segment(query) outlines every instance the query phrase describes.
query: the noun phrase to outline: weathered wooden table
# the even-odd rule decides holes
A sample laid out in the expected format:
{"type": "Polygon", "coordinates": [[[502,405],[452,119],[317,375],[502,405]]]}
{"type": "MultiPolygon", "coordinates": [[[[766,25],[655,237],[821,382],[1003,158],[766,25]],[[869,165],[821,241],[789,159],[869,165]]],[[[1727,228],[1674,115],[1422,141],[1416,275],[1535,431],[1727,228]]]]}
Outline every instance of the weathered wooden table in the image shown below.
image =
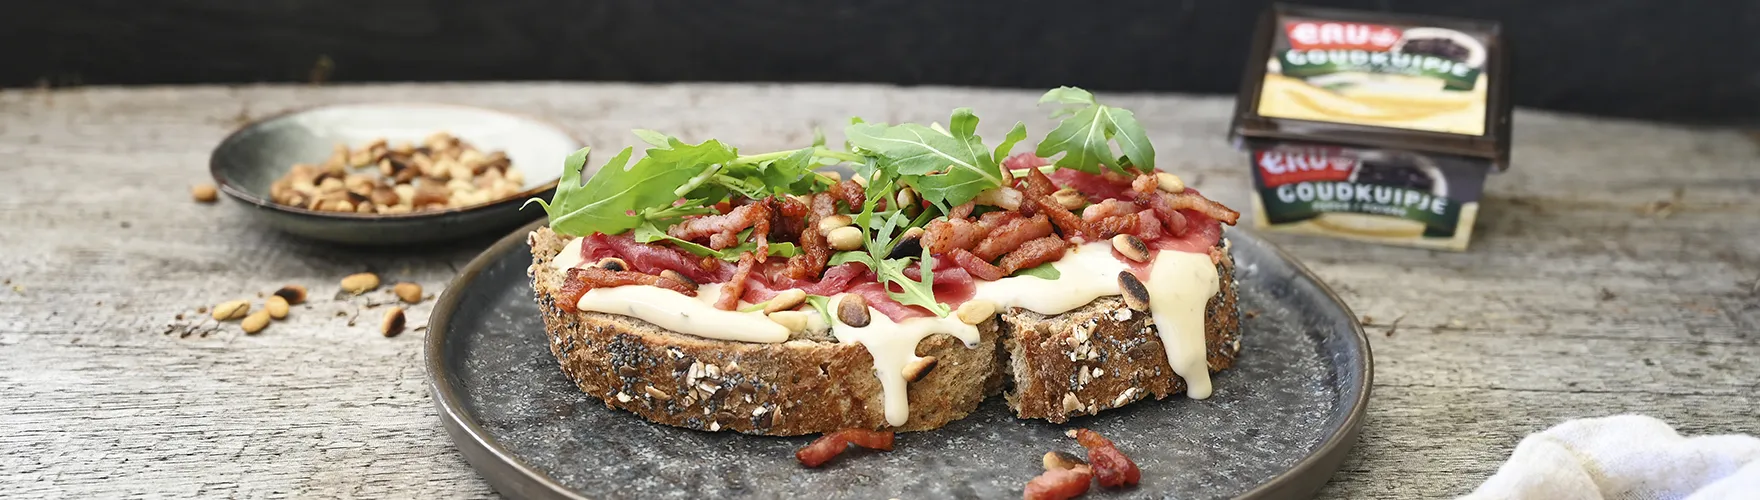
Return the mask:
{"type": "MultiPolygon", "coordinates": [[[[594,146],[634,144],[629,128],[654,128],[695,140],[714,137],[757,151],[806,144],[815,124],[837,131],[851,114],[889,122],[943,120],[954,106],[974,106],[992,137],[1017,119],[1045,132],[1035,92],[869,86],[472,84],[468,85],[113,88],[0,91],[0,373],[0,489],[8,496],[481,497],[494,495],[443,434],[424,385],[420,331],[384,339],[373,330],[389,291],[345,301],[334,297],[340,276],[370,269],[393,281],[416,281],[435,294],[488,240],[395,251],[348,250],[302,241],[254,226],[240,203],[195,204],[187,187],[207,179],[207,154],[227,132],[253,117],[313,104],[373,100],[430,100],[483,105],[552,119],[594,146]],[[271,291],[288,282],[310,286],[314,300],[256,336],[198,320],[197,307],[271,291]]],[[[1464,494],[1494,471],[1520,437],[1568,418],[1638,411],[1674,423],[1685,433],[1760,433],[1760,149],[1742,133],[1520,111],[1515,120],[1514,168],[1491,179],[1471,251],[1448,253],[1299,237],[1272,236],[1330,283],[1368,324],[1378,365],[1369,418],[1356,451],[1322,496],[1335,498],[1434,497],[1464,494]]],[[[1231,150],[1224,139],[1230,97],[1101,95],[1138,113],[1170,169],[1224,202],[1244,209],[1250,180],[1244,153],[1231,150]]],[[[411,325],[424,325],[431,301],[411,309],[411,325]]]]}

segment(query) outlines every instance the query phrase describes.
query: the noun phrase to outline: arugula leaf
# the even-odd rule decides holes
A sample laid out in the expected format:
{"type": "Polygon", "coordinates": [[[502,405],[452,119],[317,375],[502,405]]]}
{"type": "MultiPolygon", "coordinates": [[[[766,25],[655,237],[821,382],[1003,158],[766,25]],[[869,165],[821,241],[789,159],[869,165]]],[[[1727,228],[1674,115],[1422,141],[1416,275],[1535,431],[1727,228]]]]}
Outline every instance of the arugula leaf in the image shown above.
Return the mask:
{"type": "Polygon", "coordinates": [[[845,128],[853,151],[879,160],[880,170],[889,170],[901,177],[901,181],[917,190],[921,197],[940,207],[962,204],[987,189],[1002,185],[997,160],[975,132],[978,120],[968,107],[954,110],[946,134],[918,124],[893,125],[858,123],[845,128]]]}
{"type": "Polygon", "coordinates": [[[1097,173],[1102,167],[1124,172],[1118,156],[1113,154],[1110,142],[1116,141],[1130,164],[1145,171],[1153,169],[1155,153],[1146,133],[1129,110],[1099,104],[1089,92],[1078,88],[1062,87],[1045,93],[1040,103],[1056,103],[1064,105],[1052,113],[1052,118],[1063,118],[1059,125],[1042,140],[1035,151],[1041,158],[1062,155],[1055,163],[1059,167],[1097,173]]]}
{"type": "Polygon", "coordinates": [[[687,166],[663,165],[645,160],[628,165],[631,149],[627,148],[611,159],[585,184],[581,184],[580,177],[589,148],[582,148],[565,161],[564,174],[551,202],[536,200],[548,213],[552,229],[562,234],[580,236],[596,233],[617,234],[635,227],[637,219],[631,212],[644,208],[667,205],[676,199],[669,186],[678,185],[696,174],[697,170],[687,166]]]}
{"type": "Polygon", "coordinates": [[[999,164],[1011,154],[1014,147],[1027,136],[1027,130],[1024,122],[1017,122],[1013,128],[1006,134],[1003,141],[993,152],[993,159],[999,164]]]}
{"type": "Polygon", "coordinates": [[[1013,276],[1031,276],[1049,280],[1056,280],[1060,278],[1061,274],[1050,262],[1033,267],[1017,271],[1013,276]]]}
{"type": "Polygon", "coordinates": [[[635,129],[631,132],[645,142],[654,146],[663,148],[670,147],[668,136],[660,132],[648,129],[635,129]]]}

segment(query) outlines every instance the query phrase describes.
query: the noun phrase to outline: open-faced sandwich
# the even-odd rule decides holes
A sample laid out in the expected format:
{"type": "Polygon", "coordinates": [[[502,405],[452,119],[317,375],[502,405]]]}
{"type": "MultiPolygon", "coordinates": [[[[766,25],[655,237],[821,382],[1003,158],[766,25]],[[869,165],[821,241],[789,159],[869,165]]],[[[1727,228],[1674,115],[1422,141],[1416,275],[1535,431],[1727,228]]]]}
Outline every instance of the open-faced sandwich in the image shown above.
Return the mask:
{"type": "Polygon", "coordinates": [[[845,149],[829,148],[822,138],[799,150],[744,155],[715,139],[692,145],[654,131],[635,131],[650,147],[639,161],[625,148],[582,184],[586,149],[571,156],[554,199],[543,203],[550,223],[528,235],[535,261],[529,271],[553,350],[565,374],[585,393],[652,421],[691,429],[794,436],[850,429],[912,431],[936,428],[970,414],[985,398],[1002,393],[1018,416],[1055,422],[1183,392],[1197,399],[1211,395],[1210,373],[1229,367],[1240,347],[1232,263],[1220,225],[1235,224],[1238,214],[1155,168],[1155,151],[1130,111],[1100,104],[1087,91],[1065,87],[1045,94],[1061,122],[1030,152],[1010,156],[1027,131],[1017,123],[993,149],[976,134],[977,117],[967,108],[955,109],[947,126],[851,122],[845,149]]]}

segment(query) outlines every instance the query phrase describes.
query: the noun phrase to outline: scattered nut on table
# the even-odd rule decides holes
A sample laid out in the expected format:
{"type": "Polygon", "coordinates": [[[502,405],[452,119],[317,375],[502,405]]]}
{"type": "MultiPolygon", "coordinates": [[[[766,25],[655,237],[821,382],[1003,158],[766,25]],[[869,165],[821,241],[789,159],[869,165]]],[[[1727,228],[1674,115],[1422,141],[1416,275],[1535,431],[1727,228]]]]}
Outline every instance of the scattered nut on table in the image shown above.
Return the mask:
{"type": "Polygon", "coordinates": [[[399,334],[403,331],[405,324],[405,317],[404,310],[400,307],[394,307],[387,311],[380,325],[380,330],[383,336],[388,337],[393,337],[399,334]]]}
{"type": "Polygon", "coordinates": [[[251,309],[249,301],[245,300],[234,300],[220,303],[214,306],[212,310],[212,318],[221,321],[225,321],[237,319],[245,317],[251,309]]]}
{"type": "Polygon", "coordinates": [[[365,273],[359,273],[347,276],[340,281],[340,286],[343,291],[356,295],[376,289],[380,286],[380,278],[374,273],[367,272],[365,273]]]}
{"type": "Polygon", "coordinates": [[[260,310],[244,318],[240,325],[243,330],[246,334],[254,334],[259,332],[267,326],[271,318],[270,313],[266,310],[260,310]]]}
{"type": "Polygon", "coordinates": [[[306,300],[307,290],[303,285],[286,285],[274,292],[273,295],[283,298],[287,304],[294,305],[302,303],[306,300]]]}
{"type": "Polygon", "coordinates": [[[205,183],[193,185],[191,191],[192,198],[197,202],[206,203],[211,203],[217,200],[217,189],[213,184],[205,183]]]}
{"type": "Polygon", "coordinates": [[[287,315],[289,311],[289,304],[286,299],[278,295],[271,295],[265,301],[264,309],[272,319],[284,319],[287,315]]]}
{"type": "Polygon", "coordinates": [[[271,185],[271,199],[276,203],[320,211],[374,214],[392,214],[439,210],[483,204],[516,195],[523,190],[524,176],[502,151],[485,153],[445,131],[430,136],[417,145],[406,143],[390,144],[384,139],[375,140],[358,149],[351,149],[345,144],[336,145],[330,157],[319,164],[294,164],[288,173],[271,185]]]}
{"type": "Polygon", "coordinates": [[[421,302],[422,298],[422,288],[418,283],[402,282],[394,286],[393,291],[404,303],[415,304],[421,302]]]}

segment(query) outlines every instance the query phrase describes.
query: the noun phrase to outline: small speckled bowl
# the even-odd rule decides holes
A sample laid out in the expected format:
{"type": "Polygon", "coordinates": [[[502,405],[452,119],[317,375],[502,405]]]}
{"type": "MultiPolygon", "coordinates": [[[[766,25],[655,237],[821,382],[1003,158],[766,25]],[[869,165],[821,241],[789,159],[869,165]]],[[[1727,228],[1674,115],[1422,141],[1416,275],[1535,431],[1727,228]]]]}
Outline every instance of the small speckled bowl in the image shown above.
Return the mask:
{"type": "Polygon", "coordinates": [[[244,126],[224,139],[213,151],[210,162],[211,174],[222,192],[249,205],[262,224],[307,238],[356,245],[391,245],[425,243],[505,231],[544,215],[537,205],[521,208],[530,197],[551,198],[559,181],[564,159],[583,145],[553,124],[513,114],[459,105],[419,103],[370,103],[320,106],[272,116],[244,126]],[[270,202],[270,186],[298,163],[320,164],[340,142],[356,148],[378,138],[418,143],[432,133],[447,131],[485,152],[504,151],[514,166],[525,173],[525,191],[507,198],[473,206],[400,214],[364,214],[317,211],[270,202]]]}

